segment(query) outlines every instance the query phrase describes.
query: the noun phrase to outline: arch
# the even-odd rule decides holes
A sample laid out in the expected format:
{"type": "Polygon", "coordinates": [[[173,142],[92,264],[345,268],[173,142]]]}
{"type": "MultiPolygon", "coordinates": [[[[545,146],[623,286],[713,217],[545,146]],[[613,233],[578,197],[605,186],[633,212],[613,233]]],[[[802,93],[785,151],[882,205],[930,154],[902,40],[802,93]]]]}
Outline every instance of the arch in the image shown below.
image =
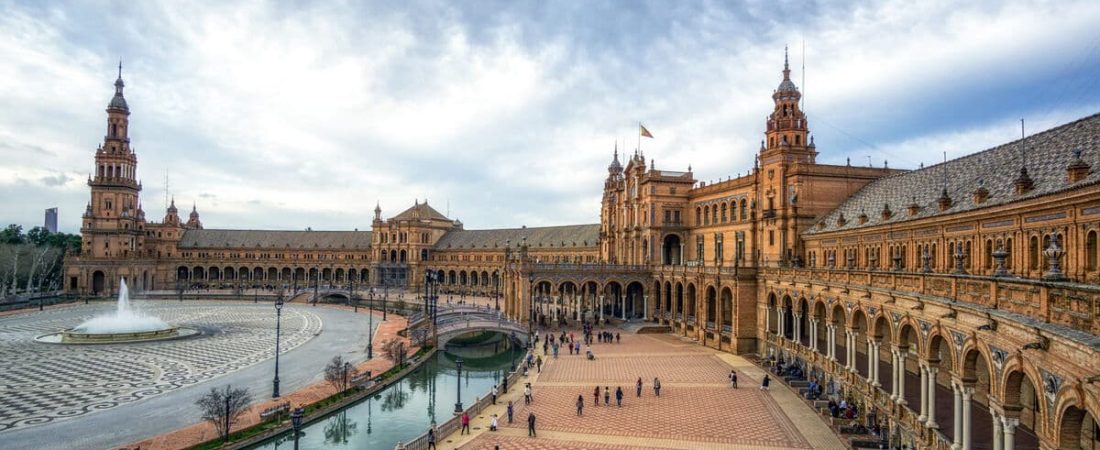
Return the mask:
{"type": "MultiPolygon", "coordinates": [[[[92,291],[93,295],[100,295],[105,293],[106,283],[106,277],[103,271],[97,270],[93,272],[92,279],[92,291]]],[[[181,267],[181,269],[186,270],[186,268],[181,267]]]]}
{"type": "Polygon", "coordinates": [[[205,270],[202,266],[195,266],[192,270],[193,278],[197,280],[206,280],[205,270]]]}
{"type": "Polygon", "coordinates": [[[265,279],[269,281],[278,280],[279,276],[279,272],[277,268],[273,267],[269,267],[267,270],[267,275],[266,273],[265,279]]]}
{"type": "Polygon", "coordinates": [[[784,295],[783,298],[781,308],[782,314],[780,318],[783,322],[782,325],[783,337],[789,339],[793,339],[793,309],[794,303],[792,299],[789,295],[784,295]]]}
{"type": "Polygon", "coordinates": [[[852,312],[850,328],[855,335],[855,347],[852,349],[855,353],[855,362],[857,373],[867,379],[870,375],[870,369],[874,355],[868,354],[865,343],[869,335],[869,320],[865,312],[861,308],[857,308],[852,312]],[[859,356],[863,352],[863,358],[859,356]]]}
{"type": "Polygon", "coordinates": [[[304,268],[299,267],[299,268],[294,269],[294,280],[297,281],[305,281],[306,279],[306,272],[304,268]]]}
{"type": "Polygon", "coordinates": [[[289,267],[285,267],[281,269],[280,276],[281,280],[286,281],[291,279],[292,277],[292,271],[289,267]]]}
{"type": "Polygon", "coordinates": [[[1020,421],[1017,431],[1018,448],[1038,448],[1038,443],[1034,436],[1035,431],[1045,426],[1044,420],[1048,417],[1045,395],[1042,391],[1044,384],[1035,380],[1043,380],[1035,371],[1033,367],[1025,366],[1019,356],[1013,359],[1005,362],[1003,370],[1006,374],[1003,379],[1000,398],[1006,411],[1014,411],[1020,421]]]}
{"type": "Polygon", "coordinates": [[[683,319],[684,313],[684,293],[683,284],[677,281],[676,288],[676,312],[678,321],[683,319]]]}
{"type": "Polygon", "coordinates": [[[662,241],[662,263],[665,265],[677,265],[681,264],[682,258],[682,241],[679,235],[675,234],[667,234],[662,241]]]}
{"type": "Polygon", "coordinates": [[[739,207],[740,211],[740,218],[743,222],[744,221],[748,220],[747,207],[747,202],[745,199],[741,199],[739,207]]]}
{"type": "Polygon", "coordinates": [[[689,283],[687,286],[687,293],[686,297],[687,307],[686,311],[689,318],[691,319],[695,319],[697,314],[696,291],[695,283],[689,283]]]}
{"type": "Polygon", "coordinates": [[[209,280],[213,280],[212,281],[221,279],[221,270],[215,266],[210,266],[207,270],[209,280]]]}
{"type": "Polygon", "coordinates": [[[718,321],[717,314],[717,290],[712,286],[708,286],[706,289],[706,301],[705,320],[708,327],[712,326],[718,321]]]}
{"type": "Polygon", "coordinates": [[[392,263],[396,263],[398,258],[396,250],[391,250],[390,253],[390,262],[392,263]]]}
{"type": "Polygon", "coordinates": [[[406,263],[407,261],[407,254],[408,256],[407,250],[402,249],[399,254],[399,262],[402,263],[406,263]]]}
{"type": "MultiPolygon", "coordinates": [[[[263,280],[264,270],[262,267],[254,267],[252,270],[252,277],[251,279],[255,281],[258,280],[263,280]]],[[[325,269],[328,270],[330,269],[325,269]]]]}
{"type": "Polygon", "coordinates": [[[1074,404],[1070,404],[1063,407],[1055,421],[1056,438],[1061,450],[1092,448],[1096,445],[1092,441],[1100,440],[1100,436],[1096,436],[1097,426],[1096,417],[1085,408],[1074,404]]]}
{"type": "Polygon", "coordinates": [[[1085,259],[1085,269],[1092,271],[1097,269],[1098,261],[1098,239],[1096,230],[1090,230],[1086,236],[1085,250],[1086,254],[1085,259]]]}
{"type": "Polygon", "coordinates": [[[666,281],[664,284],[665,306],[665,311],[669,313],[675,312],[672,308],[672,299],[673,297],[672,286],[670,282],[666,281]]]}

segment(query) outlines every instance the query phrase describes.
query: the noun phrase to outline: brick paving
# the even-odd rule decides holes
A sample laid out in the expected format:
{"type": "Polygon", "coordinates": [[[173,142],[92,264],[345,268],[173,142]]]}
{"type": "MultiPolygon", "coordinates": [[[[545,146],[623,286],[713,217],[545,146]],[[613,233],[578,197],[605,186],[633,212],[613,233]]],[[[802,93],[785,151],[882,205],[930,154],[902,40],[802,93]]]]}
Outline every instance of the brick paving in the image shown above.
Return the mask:
{"type": "Polygon", "coordinates": [[[583,356],[560,354],[559,359],[545,358],[542,373],[532,373],[534,404],[524,406],[520,389],[513,389],[500,405],[484,411],[471,422],[476,429],[472,436],[450,435],[440,441],[440,449],[492,449],[496,446],[509,449],[753,449],[812,448],[841,449],[847,448],[816,415],[788,389],[776,382],[768,393],[758,389],[761,372],[741,357],[712,350],[671,335],[635,335],[622,333],[622,344],[593,344],[596,361],[585,360],[583,356]],[[507,398],[516,402],[516,422],[510,425],[503,421],[499,432],[486,432],[487,417],[495,412],[503,417],[507,398]],[[593,406],[592,391],[597,384],[611,387],[611,406],[599,406],[593,406]],[[529,411],[537,416],[538,438],[527,438],[526,419],[529,411]],[[741,388],[730,389],[726,378],[732,366],[739,370],[741,388]],[[620,385],[624,391],[623,407],[614,406],[614,389],[620,385]],[[660,377],[662,384],[661,398],[655,397],[651,386],[654,376],[660,377]],[[576,416],[577,395],[583,395],[585,406],[582,417],[576,416]],[[636,397],[634,383],[641,375],[644,385],[642,398],[636,397]]]}

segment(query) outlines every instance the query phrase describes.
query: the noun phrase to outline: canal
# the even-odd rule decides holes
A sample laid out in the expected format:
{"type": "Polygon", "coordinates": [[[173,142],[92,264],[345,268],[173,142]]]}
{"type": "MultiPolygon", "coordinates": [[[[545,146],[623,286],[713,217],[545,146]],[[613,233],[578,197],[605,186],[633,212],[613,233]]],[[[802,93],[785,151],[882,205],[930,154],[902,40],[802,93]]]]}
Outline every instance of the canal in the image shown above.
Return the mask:
{"type": "MultiPolygon", "coordinates": [[[[403,379],[365,399],[304,427],[299,438],[299,448],[303,450],[338,448],[392,450],[399,441],[407,442],[424,432],[432,422],[441,423],[453,417],[458,385],[456,359],[463,359],[461,387],[463,408],[468,407],[476,397],[484,396],[524,355],[524,350],[518,346],[497,345],[498,339],[493,339],[490,345],[476,345],[469,347],[449,348],[447,352],[441,351],[403,379]]],[[[293,449],[293,435],[289,432],[253,448],[262,450],[293,449]]]]}

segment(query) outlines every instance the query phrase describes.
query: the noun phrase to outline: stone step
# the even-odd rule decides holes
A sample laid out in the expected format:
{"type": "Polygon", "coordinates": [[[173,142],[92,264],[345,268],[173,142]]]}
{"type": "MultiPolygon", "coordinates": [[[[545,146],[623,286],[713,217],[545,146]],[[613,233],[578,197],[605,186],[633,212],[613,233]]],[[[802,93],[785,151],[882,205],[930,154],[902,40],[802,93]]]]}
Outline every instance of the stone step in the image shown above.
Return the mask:
{"type": "Polygon", "coordinates": [[[804,380],[790,380],[792,381],[788,381],[788,385],[792,387],[793,388],[806,388],[809,386],[809,382],[804,380]]]}

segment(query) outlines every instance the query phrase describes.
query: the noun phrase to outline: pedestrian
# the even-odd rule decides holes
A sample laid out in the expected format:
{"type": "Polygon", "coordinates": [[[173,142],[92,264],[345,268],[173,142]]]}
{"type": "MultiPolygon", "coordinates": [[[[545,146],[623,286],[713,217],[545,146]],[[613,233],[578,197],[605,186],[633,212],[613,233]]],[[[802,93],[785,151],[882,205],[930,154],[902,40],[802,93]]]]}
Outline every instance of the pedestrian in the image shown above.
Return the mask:
{"type": "Polygon", "coordinates": [[[609,386],[605,386],[604,391],[604,404],[609,406],[610,404],[610,393],[609,386]]]}
{"type": "Polygon", "coordinates": [[[731,385],[734,389],[738,387],[737,381],[738,383],[738,376],[735,370],[731,370],[731,375],[730,373],[731,381],[731,385]]]}
{"type": "Polygon", "coordinates": [[[507,409],[508,422],[509,424],[513,423],[513,419],[514,409],[513,403],[511,400],[508,402],[507,409]]]}
{"type": "Polygon", "coordinates": [[[618,407],[622,407],[621,406],[623,395],[624,395],[620,385],[619,387],[618,385],[615,395],[618,407]]]}
{"type": "Polygon", "coordinates": [[[529,437],[536,437],[536,418],[532,411],[528,417],[528,425],[529,437]]]}
{"type": "Polygon", "coordinates": [[[542,359],[540,355],[536,360],[537,372],[540,373],[541,373],[541,371],[542,359]]]}
{"type": "Polygon", "coordinates": [[[492,414],[494,415],[491,415],[490,426],[490,431],[497,431],[498,421],[498,417],[496,414],[492,414]]]}
{"type": "Polygon", "coordinates": [[[529,405],[531,404],[533,400],[532,396],[532,392],[530,383],[527,383],[524,388],[525,404],[529,405]]]}
{"type": "Polygon", "coordinates": [[[437,449],[436,444],[436,435],[435,426],[434,422],[430,428],[429,427],[428,434],[428,449],[435,450],[437,449]]]}
{"type": "Polygon", "coordinates": [[[577,416],[582,416],[582,412],[584,404],[583,395],[579,394],[578,397],[576,404],[577,412],[577,416]]]}
{"type": "Polygon", "coordinates": [[[470,432],[469,423],[470,419],[468,413],[464,412],[461,418],[462,427],[460,431],[460,435],[465,434],[469,434],[470,432]]]}
{"type": "Polygon", "coordinates": [[[660,392],[661,386],[659,378],[654,377],[653,387],[656,397],[660,397],[660,392]]]}
{"type": "Polygon", "coordinates": [[[558,358],[559,345],[556,343],[552,345],[553,358],[556,359],[558,358]]]}
{"type": "Polygon", "coordinates": [[[491,392],[492,398],[492,404],[495,405],[496,403],[497,398],[498,394],[498,388],[495,384],[492,388],[491,392]]]}
{"type": "Polygon", "coordinates": [[[770,378],[771,377],[767,374],[766,373],[762,381],[760,389],[764,391],[765,391],[769,390],[770,378]]]}
{"type": "Polygon", "coordinates": [[[505,376],[502,376],[502,393],[507,393],[508,391],[508,379],[507,375],[503,375],[505,376]]]}
{"type": "Polygon", "coordinates": [[[616,343],[621,343],[621,336],[619,332],[617,332],[615,333],[616,343]]]}
{"type": "Polygon", "coordinates": [[[597,406],[600,404],[599,399],[600,390],[598,386],[596,386],[594,392],[594,405],[597,406]]]}
{"type": "Polygon", "coordinates": [[[636,396],[639,397],[641,396],[643,387],[643,383],[641,378],[640,376],[637,380],[636,385],[636,396]]]}

